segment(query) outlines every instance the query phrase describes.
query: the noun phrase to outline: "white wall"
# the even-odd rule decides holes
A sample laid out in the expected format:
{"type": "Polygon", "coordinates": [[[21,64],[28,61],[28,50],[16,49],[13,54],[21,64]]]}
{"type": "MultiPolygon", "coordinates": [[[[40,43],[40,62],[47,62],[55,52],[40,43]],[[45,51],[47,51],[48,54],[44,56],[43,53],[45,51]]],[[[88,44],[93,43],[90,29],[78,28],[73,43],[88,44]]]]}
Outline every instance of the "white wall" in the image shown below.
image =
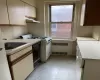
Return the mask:
{"type": "Polygon", "coordinates": [[[43,28],[44,24],[42,23],[38,23],[40,24],[35,23],[31,23],[27,25],[28,27],[28,32],[34,35],[39,36],[44,36],[45,34],[44,35],[45,30],[44,32],[44,26],[43,28]]]}
{"type": "Polygon", "coordinates": [[[11,39],[16,38],[21,35],[27,33],[28,31],[26,26],[0,26],[1,33],[1,37],[0,35],[1,39],[11,39]]]}
{"type": "Polygon", "coordinates": [[[93,29],[93,27],[91,26],[81,26],[77,28],[77,36],[80,37],[92,37],[93,29]]]}

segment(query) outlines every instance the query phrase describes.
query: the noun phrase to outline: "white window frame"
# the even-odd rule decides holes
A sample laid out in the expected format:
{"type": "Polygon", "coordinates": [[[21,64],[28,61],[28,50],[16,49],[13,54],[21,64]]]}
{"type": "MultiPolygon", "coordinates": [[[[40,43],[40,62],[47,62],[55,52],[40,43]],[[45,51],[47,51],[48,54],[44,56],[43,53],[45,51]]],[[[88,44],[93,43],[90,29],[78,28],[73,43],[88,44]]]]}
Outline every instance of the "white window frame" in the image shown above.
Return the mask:
{"type": "Polygon", "coordinates": [[[73,3],[74,4],[68,3],[70,4],[50,4],[49,7],[49,14],[50,12],[49,17],[49,36],[52,37],[51,34],[51,24],[54,23],[71,23],[72,24],[71,29],[71,37],[69,38],[62,38],[58,37],[60,38],[56,37],[53,37],[53,39],[72,39],[73,37],[73,29],[74,25],[73,27],[74,21],[74,16],[75,8],[75,4],[73,3]],[[51,22],[51,6],[53,6],[54,5],[73,5],[73,9],[72,20],[71,22],[51,22]]]}

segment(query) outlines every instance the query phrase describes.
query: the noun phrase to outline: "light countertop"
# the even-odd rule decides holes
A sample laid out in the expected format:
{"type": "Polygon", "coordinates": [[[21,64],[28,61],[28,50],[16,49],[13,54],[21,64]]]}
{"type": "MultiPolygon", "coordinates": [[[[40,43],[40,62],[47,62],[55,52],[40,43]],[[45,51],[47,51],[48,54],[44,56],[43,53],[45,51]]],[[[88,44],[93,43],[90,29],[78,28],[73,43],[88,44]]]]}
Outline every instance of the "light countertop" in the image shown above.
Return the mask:
{"type": "Polygon", "coordinates": [[[7,55],[12,55],[12,54],[17,52],[29,46],[31,46],[36,43],[42,40],[40,39],[14,39],[12,40],[3,40],[4,43],[9,42],[23,42],[27,43],[27,44],[20,46],[14,49],[8,50],[6,50],[7,55]]]}
{"type": "Polygon", "coordinates": [[[91,37],[77,37],[77,40],[80,41],[97,41],[97,40],[91,37]]]}
{"type": "Polygon", "coordinates": [[[100,59],[100,41],[77,41],[77,43],[81,53],[83,59],[98,59],[96,60],[100,59]]]}

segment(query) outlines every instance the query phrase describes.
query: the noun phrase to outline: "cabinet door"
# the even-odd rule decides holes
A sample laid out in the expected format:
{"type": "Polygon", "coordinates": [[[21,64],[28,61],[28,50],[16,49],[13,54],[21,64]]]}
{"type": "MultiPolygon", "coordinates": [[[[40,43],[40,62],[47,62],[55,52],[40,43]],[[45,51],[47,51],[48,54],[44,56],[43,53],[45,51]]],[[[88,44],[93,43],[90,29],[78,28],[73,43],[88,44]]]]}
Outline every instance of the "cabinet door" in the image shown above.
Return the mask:
{"type": "Polygon", "coordinates": [[[25,25],[25,16],[24,3],[19,0],[7,0],[8,10],[10,22],[10,24],[21,25],[25,25]]]}
{"type": "Polygon", "coordinates": [[[96,60],[90,59],[92,60],[85,60],[85,65],[84,69],[83,76],[82,80],[100,80],[100,60],[96,60]]]}
{"type": "Polygon", "coordinates": [[[84,20],[84,24],[82,25],[87,26],[100,26],[100,10],[99,12],[100,8],[100,0],[94,0],[96,1],[92,0],[86,0],[85,14],[84,20]]]}
{"type": "Polygon", "coordinates": [[[0,49],[1,47],[0,52],[0,80],[11,80],[11,76],[10,73],[7,59],[6,54],[4,47],[4,43],[3,42],[2,43],[0,39],[0,49]]]}
{"type": "Polygon", "coordinates": [[[25,4],[25,16],[30,16],[36,18],[36,8],[27,4],[25,4]]]}
{"type": "Polygon", "coordinates": [[[31,54],[29,55],[14,65],[12,67],[13,74],[14,80],[25,80],[33,70],[33,55],[31,54]]]}
{"type": "Polygon", "coordinates": [[[36,7],[36,5],[35,0],[20,0],[27,3],[31,5],[36,7]]]}
{"type": "Polygon", "coordinates": [[[9,24],[8,16],[7,9],[6,0],[0,0],[0,24],[9,24]]]}

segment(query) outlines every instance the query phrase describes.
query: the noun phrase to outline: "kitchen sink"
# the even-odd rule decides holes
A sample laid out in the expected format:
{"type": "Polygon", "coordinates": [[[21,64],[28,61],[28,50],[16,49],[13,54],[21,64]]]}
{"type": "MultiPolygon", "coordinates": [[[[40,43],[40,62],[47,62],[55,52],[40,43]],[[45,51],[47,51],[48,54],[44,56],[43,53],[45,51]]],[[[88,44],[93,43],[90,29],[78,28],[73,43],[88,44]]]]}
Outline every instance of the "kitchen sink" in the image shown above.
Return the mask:
{"type": "Polygon", "coordinates": [[[20,42],[8,42],[6,43],[5,44],[5,50],[8,50],[16,48],[25,44],[26,44],[28,43],[20,42]]]}

